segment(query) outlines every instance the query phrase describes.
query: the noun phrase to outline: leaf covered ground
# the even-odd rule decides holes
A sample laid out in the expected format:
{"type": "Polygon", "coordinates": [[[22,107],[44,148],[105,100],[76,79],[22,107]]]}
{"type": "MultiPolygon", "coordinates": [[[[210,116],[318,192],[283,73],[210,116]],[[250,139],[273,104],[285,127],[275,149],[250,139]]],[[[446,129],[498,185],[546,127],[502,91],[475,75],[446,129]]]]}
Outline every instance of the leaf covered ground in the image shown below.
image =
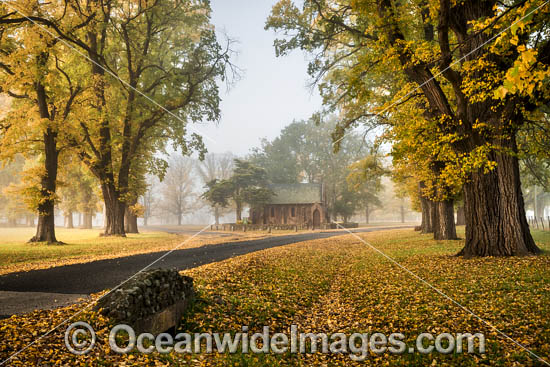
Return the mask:
{"type": "MultiPolygon", "coordinates": [[[[412,345],[419,333],[485,333],[487,353],[483,354],[423,354],[417,353],[369,355],[365,362],[354,362],[345,354],[185,354],[144,354],[118,355],[110,352],[106,341],[110,322],[88,311],[78,315],[76,319],[87,320],[98,333],[98,344],[89,355],[82,357],[72,356],[63,345],[63,327],[37,343],[10,361],[10,365],[248,365],[252,366],[293,365],[378,365],[519,366],[542,365],[526,352],[428,287],[352,236],[347,236],[305,242],[267,250],[204,266],[184,272],[194,278],[199,297],[179,331],[193,332],[236,332],[244,325],[250,326],[250,335],[266,324],[272,332],[288,332],[292,324],[298,325],[300,332],[350,333],[401,332],[406,336],[407,345],[412,345]]],[[[360,234],[364,239],[535,353],[548,360],[550,349],[550,233],[537,232],[534,237],[546,253],[538,257],[465,259],[452,257],[462,246],[462,241],[432,241],[429,235],[421,235],[409,229],[360,234]]],[[[77,305],[52,311],[41,311],[0,321],[0,357],[6,357],[82,307],[77,305]]]]}

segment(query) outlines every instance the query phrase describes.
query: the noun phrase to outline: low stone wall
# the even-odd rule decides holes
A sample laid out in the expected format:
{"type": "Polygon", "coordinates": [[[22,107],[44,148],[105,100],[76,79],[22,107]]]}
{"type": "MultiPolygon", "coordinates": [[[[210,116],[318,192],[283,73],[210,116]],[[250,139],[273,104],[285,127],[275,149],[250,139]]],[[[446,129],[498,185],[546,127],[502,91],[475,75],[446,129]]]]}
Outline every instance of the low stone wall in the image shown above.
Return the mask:
{"type": "Polygon", "coordinates": [[[132,326],[136,332],[150,332],[154,334],[166,331],[177,326],[186,310],[194,298],[193,279],[186,276],[181,276],[176,270],[156,269],[143,272],[137,275],[115,291],[100,300],[96,306],[100,313],[112,319],[117,323],[124,323],[132,326]]]}

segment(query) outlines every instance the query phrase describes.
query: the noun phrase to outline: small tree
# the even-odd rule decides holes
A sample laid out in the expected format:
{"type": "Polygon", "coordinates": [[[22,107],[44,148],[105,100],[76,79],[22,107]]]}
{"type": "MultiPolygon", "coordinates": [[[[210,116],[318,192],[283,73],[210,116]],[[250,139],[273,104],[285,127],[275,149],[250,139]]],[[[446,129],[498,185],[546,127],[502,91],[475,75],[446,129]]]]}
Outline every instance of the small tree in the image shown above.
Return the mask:
{"type": "Polygon", "coordinates": [[[80,226],[86,229],[91,229],[93,216],[99,209],[99,186],[98,182],[78,160],[67,158],[63,163],[63,167],[60,171],[59,188],[59,202],[58,207],[64,212],[65,220],[65,224],[67,228],[74,228],[73,219],[73,212],[79,212],[83,214],[80,226]]]}
{"type": "MultiPolygon", "coordinates": [[[[233,156],[230,152],[225,154],[207,154],[204,160],[197,166],[198,172],[202,180],[204,185],[208,186],[213,180],[221,180],[230,178],[233,170],[233,156]]],[[[222,206],[210,200],[207,200],[211,206],[215,219],[215,224],[219,224],[219,217],[232,209],[225,206],[222,206]]]]}
{"type": "Polygon", "coordinates": [[[194,163],[190,158],[181,156],[172,159],[163,181],[163,185],[161,190],[163,198],[162,207],[165,211],[176,217],[178,225],[182,224],[183,215],[196,206],[195,199],[195,195],[193,192],[194,183],[192,177],[192,172],[194,163]]]}
{"type": "Polygon", "coordinates": [[[82,174],[78,165],[67,163],[60,172],[60,179],[58,183],[60,202],[58,206],[63,212],[65,220],[65,226],[70,229],[74,228],[73,217],[73,213],[78,210],[79,200],[79,184],[82,174]]]}
{"type": "Polygon", "coordinates": [[[352,164],[348,167],[350,172],[346,178],[349,190],[357,194],[358,206],[365,210],[365,215],[366,223],[368,224],[370,220],[370,215],[374,209],[382,206],[381,202],[378,196],[382,188],[381,177],[387,172],[381,165],[376,155],[372,154],[359,161],[352,164]]]}
{"type": "Polygon", "coordinates": [[[343,219],[344,223],[348,223],[349,218],[353,216],[359,207],[360,197],[359,193],[351,190],[348,187],[344,186],[340,193],[336,198],[334,202],[333,212],[335,216],[339,216],[343,219]]]}
{"type": "Polygon", "coordinates": [[[3,208],[10,227],[15,227],[17,224],[17,220],[25,215],[28,219],[31,213],[28,208],[21,193],[25,189],[21,183],[11,183],[0,192],[4,196],[2,201],[3,203],[3,208]]]}
{"type": "Polygon", "coordinates": [[[147,190],[142,196],[140,201],[143,208],[143,214],[144,226],[147,226],[150,218],[154,215],[155,211],[159,204],[156,197],[159,181],[156,176],[148,175],[146,179],[147,190]]]}
{"type": "Polygon", "coordinates": [[[230,199],[234,202],[236,210],[236,217],[237,221],[242,221],[242,211],[244,204],[248,204],[252,209],[263,205],[269,201],[274,194],[268,187],[267,173],[264,169],[244,160],[234,159],[235,168],[232,175],[229,179],[221,180],[212,180],[206,185],[207,191],[203,193],[202,197],[214,205],[218,205],[222,207],[227,207],[230,199]]]}
{"type": "Polygon", "coordinates": [[[23,188],[21,184],[20,173],[23,169],[25,162],[24,156],[18,155],[9,163],[0,168],[0,216],[6,218],[10,226],[14,226],[17,220],[23,216],[27,217],[27,224],[34,225],[34,213],[28,209],[24,202],[23,197],[19,194],[23,188]]]}

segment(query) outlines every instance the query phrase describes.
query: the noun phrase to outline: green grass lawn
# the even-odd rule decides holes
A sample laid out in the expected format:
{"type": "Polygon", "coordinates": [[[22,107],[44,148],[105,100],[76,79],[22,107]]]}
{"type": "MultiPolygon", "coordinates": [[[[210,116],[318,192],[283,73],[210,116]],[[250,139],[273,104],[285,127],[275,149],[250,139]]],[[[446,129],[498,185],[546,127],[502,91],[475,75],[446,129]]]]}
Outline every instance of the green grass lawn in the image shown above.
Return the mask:
{"type": "MultiPolygon", "coordinates": [[[[73,365],[196,365],[275,366],[279,365],[324,366],[350,365],[445,366],[534,366],[541,365],[520,348],[448,300],[431,289],[354,237],[347,236],[311,241],[270,249],[203,266],[184,272],[194,278],[198,297],[179,331],[192,332],[238,332],[244,324],[250,327],[249,334],[259,331],[263,325],[269,326],[271,332],[288,332],[293,323],[303,332],[350,333],[404,333],[407,346],[414,345],[415,338],[421,333],[481,333],[485,334],[487,354],[423,354],[417,353],[368,355],[366,362],[353,362],[347,354],[217,354],[186,355],[153,353],[146,355],[135,353],[124,356],[111,353],[107,341],[109,322],[88,311],[77,318],[91,323],[98,332],[98,344],[92,354],[79,358],[68,353],[63,344],[63,329],[23,352],[14,365],[34,365],[38,362],[73,365]]],[[[432,241],[431,236],[405,229],[361,234],[364,239],[467,308],[543,358],[550,359],[550,232],[535,232],[534,236],[545,253],[540,256],[517,258],[487,258],[465,259],[452,256],[460,250],[463,241],[432,241]]],[[[80,309],[82,304],[54,311],[37,311],[31,314],[0,321],[0,337],[3,341],[0,356],[8,354],[32,339],[33,330],[45,330],[80,309]]]]}

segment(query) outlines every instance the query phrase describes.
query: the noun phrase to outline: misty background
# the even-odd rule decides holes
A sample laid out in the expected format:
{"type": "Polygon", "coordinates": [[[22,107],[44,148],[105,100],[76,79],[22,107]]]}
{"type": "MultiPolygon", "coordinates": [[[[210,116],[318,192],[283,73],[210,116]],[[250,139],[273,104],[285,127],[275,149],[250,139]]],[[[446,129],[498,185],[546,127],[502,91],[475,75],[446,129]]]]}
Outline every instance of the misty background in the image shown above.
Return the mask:
{"type": "MultiPolygon", "coordinates": [[[[316,88],[312,88],[307,77],[308,60],[303,53],[295,52],[283,58],[276,58],[273,43],[276,33],[264,30],[265,20],[270,13],[273,1],[265,0],[251,2],[243,0],[236,1],[212,0],[212,21],[220,35],[226,35],[235,42],[234,47],[238,53],[233,61],[241,70],[239,80],[230,86],[220,85],[222,101],[221,106],[222,115],[218,124],[206,123],[195,124],[194,129],[203,136],[209,153],[202,163],[196,156],[184,157],[181,153],[173,151],[163,158],[169,162],[169,167],[162,181],[152,174],[147,177],[148,192],[138,199],[144,210],[138,221],[139,225],[196,224],[214,222],[213,208],[201,196],[208,180],[229,178],[235,158],[250,160],[266,169],[273,176],[274,168],[269,166],[269,158],[292,168],[296,163],[291,160],[282,163],[276,156],[266,156],[266,147],[281,137],[285,128],[294,123],[312,123],[311,116],[322,108],[321,98],[316,88]]],[[[370,221],[387,222],[418,222],[420,218],[415,206],[394,184],[388,174],[381,178],[381,187],[376,195],[378,201],[370,213],[370,221]]],[[[17,160],[0,170],[0,225],[36,225],[36,215],[27,210],[23,201],[10,196],[9,187],[20,183],[18,175],[23,170],[25,163],[22,159],[17,160]]],[[[73,203],[71,211],[62,203],[57,205],[55,222],[57,226],[82,226],[89,220],[95,228],[103,226],[103,209],[98,189],[93,189],[93,198],[88,198],[88,205],[94,213],[91,219],[85,217],[80,209],[83,204],[73,203]]],[[[550,215],[544,208],[550,196],[534,186],[526,190],[527,216],[533,215],[536,210],[541,217],[550,215]]],[[[346,157],[338,163],[344,171],[339,173],[336,184],[343,188],[347,185],[345,168],[370,152],[360,151],[345,153],[346,157]]],[[[317,146],[319,156],[324,156],[327,160],[317,163],[326,165],[332,150],[331,142],[328,140],[317,146]]],[[[347,220],[366,223],[364,208],[354,205],[352,215],[347,220]]],[[[220,222],[235,222],[234,209],[230,206],[220,211],[220,222]]],[[[325,178],[297,177],[281,182],[322,182],[325,178]]],[[[391,162],[384,156],[387,151],[383,148],[376,151],[382,166],[389,168],[391,162]]],[[[375,136],[360,137],[366,145],[372,144],[375,136]]],[[[331,133],[329,125],[318,127],[327,134],[331,133]]],[[[77,195],[61,190],[67,198],[77,195]]],[[[0,102],[6,110],[7,101],[1,98],[0,102]]],[[[335,214],[333,220],[343,219],[341,215],[335,214]]],[[[270,181],[280,181],[276,175],[270,181]]],[[[333,196],[343,196],[341,191],[333,196]]],[[[246,209],[242,216],[249,216],[246,209]]],[[[327,120],[337,118],[331,115],[327,120]]]]}

